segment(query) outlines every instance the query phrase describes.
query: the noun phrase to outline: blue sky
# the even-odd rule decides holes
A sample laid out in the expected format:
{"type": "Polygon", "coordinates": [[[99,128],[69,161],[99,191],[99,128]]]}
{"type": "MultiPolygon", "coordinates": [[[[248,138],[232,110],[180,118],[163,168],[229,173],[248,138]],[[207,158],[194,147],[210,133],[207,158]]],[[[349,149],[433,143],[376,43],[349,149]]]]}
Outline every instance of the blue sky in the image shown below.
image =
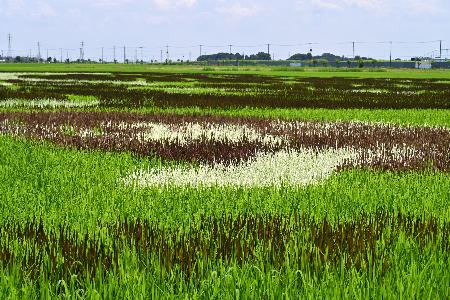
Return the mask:
{"type": "MultiPolygon", "coordinates": [[[[141,46],[144,59],[159,59],[161,47],[168,44],[171,58],[196,58],[199,53],[199,44],[214,46],[233,44],[232,52],[253,53],[268,49],[264,44],[272,43],[271,52],[278,58],[285,58],[290,54],[308,51],[311,47],[314,53],[331,52],[341,55],[353,55],[351,41],[356,41],[356,55],[384,58],[389,57],[389,44],[376,42],[395,41],[404,43],[393,43],[393,57],[422,55],[439,48],[439,43],[413,43],[423,41],[445,40],[442,47],[450,49],[450,0],[444,0],[261,0],[77,0],[0,0],[0,49],[7,51],[7,33],[12,33],[14,53],[24,55],[30,51],[34,55],[37,50],[37,41],[41,42],[43,55],[49,49],[49,56],[60,56],[60,48],[67,49],[62,53],[77,59],[81,40],[86,43],[86,57],[99,57],[103,45],[105,57],[111,57],[113,44],[117,46],[117,56],[123,57],[123,51],[118,48],[127,45],[127,57],[131,59],[136,55],[141,56],[141,46]]],[[[229,52],[229,47],[205,47],[202,53],[229,52]]]]}

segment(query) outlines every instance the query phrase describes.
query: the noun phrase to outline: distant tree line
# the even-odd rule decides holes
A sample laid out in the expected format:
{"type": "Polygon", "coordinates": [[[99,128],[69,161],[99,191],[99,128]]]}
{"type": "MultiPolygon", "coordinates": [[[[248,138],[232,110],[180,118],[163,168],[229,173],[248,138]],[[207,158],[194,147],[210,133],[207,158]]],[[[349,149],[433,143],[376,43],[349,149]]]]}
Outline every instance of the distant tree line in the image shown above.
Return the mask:
{"type": "Polygon", "coordinates": [[[314,56],[310,53],[302,54],[303,53],[299,53],[291,56],[288,60],[292,60],[305,61],[314,60],[332,62],[344,61],[353,60],[365,60],[363,61],[369,60],[373,60],[372,58],[366,57],[357,56],[353,59],[343,56],[333,55],[335,54],[329,53],[323,53],[322,55],[314,56]]]}
{"type": "Polygon", "coordinates": [[[246,55],[245,56],[239,53],[234,53],[236,54],[230,53],[220,53],[205,55],[199,56],[196,61],[210,61],[231,60],[267,60],[267,61],[272,59],[270,54],[262,52],[260,52],[256,54],[246,55]]]}

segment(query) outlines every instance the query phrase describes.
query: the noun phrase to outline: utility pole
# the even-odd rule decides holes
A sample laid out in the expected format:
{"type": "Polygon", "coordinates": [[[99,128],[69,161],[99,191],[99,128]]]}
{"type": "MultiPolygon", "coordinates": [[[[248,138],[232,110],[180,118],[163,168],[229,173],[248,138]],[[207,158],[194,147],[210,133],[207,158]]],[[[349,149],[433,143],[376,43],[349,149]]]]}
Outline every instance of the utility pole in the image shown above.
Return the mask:
{"type": "Polygon", "coordinates": [[[166,45],[166,56],[167,64],[169,61],[169,47],[170,46],[166,45]]]}
{"type": "Polygon", "coordinates": [[[393,42],[391,40],[390,42],[390,67],[392,67],[392,46],[393,42]]]}
{"type": "Polygon", "coordinates": [[[39,63],[41,59],[41,57],[40,44],[39,40],[37,43],[38,48],[37,59],[39,63]]]}
{"type": "Polygon", "coordinates": [[[11,41],[12,43],[12,38],[11,34],[8,34],[8,48],[7,57],[10,58],[12,57],[12,48],[11,41]]]}
{"type": "Polygon", "coordinates": [[[138,62],[138,53],[137,55],[138,50],[136,48],[135,50],[135,64],[139,63],[138,62]]]}
{"type": "Polygon", "coordinates": [[[267,54],[270,55],[270,44],[267,44],[267,54]]]}
{"type": "Polygon", "coordinates": [[[102,47],[101,50],[101,62],[103,65],[104,61],[104,47],[102,47]]]}
{"type": "Polygon", "coordinates": [[[232,52],[232,46],[234,46],[230,44],[229,47],[230,60],[231,60],[232,52]]]}
{"type": "Polygon", "coordinates": [[[123,59],[125,65],[126,62],[126,46],[124,46],[123,49],[123,59]]]}
{"type": "Polygon", "coordinates": [[[140,49],[141,63],[143,63],[143,47],[141,46],[138,48],[140,49]]]}
{"type": "Polygon", "coordinates": [[[49,49],[46,49],[46,61],[48,61],[49,57],[49,49]]]}
{"type": "Polygon", "coordinates": [[[83,62],[84,60],[84,41],[81,42],[80,55],[80,61],[83,62]]]}
{"type": "Polygon", "coordinates": [[[63,61],[63,50],[64,49],[60,48],[60,63],[64,62],[63,61]]]}
{"type": "Polygon", "coordinates": [[[116,58],[116,46],[113,46],[113,61],[115,65],[117,63],[116,58]]]}
{"type": "Polygon", "coordinates": [[[441,60],[442,56],[442,40],[438,41],[440,42],[440,57],[439,57],[441,60]]]}
{"type": "Polygon", "coordinates": [[[203,45],[199,45],[199,51],[200,49],[199,53],[200,55],[198,56],[202,56],[202,49],[203,45]]]}
{"type": "Polygon", "coordinates": [[[160,63],[164,62],[163,61],[163,51],[161,48],[160,53],[160,63]]]}
{"type": "Polygon", "coordinates": [[[355,42],[352,42],[353,50],[353,61],[355,58],[355,42]]]}

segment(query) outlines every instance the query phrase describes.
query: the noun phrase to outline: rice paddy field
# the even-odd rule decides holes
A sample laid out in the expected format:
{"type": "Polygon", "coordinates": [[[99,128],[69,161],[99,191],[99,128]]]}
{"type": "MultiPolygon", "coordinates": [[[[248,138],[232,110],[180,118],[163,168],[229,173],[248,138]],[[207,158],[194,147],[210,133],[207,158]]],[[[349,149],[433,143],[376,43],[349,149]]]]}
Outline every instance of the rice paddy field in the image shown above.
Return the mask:
{"type": "Polygon", "coordinates": [[[450,72],[440,71],[298,69],[292,70],[263,68],[239,69],[164,66],[68,65],[2,65],[0,69],[0,299],[421,299],[450,299],[450,72]]]}

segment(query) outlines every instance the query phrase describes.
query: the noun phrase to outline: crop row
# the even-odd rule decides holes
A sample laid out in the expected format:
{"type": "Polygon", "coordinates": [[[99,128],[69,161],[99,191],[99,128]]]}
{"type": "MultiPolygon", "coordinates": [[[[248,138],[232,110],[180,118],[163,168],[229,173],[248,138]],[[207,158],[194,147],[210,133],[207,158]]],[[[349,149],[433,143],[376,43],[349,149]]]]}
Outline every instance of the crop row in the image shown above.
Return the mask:
{"type": "Polygon", "coordinates": [[[219,116],[185,116],[165,114],[156,114],[146,115],[127,113],[92,113],[84,112],[74,113],[62,112],[50,113],[0,113],[0,133],[28,137],[35,139],[50,141],[59,145],[74,147],[80,149],[96,149],[118,152],[132,152],[142,156],[158,156],[165,160],[172,160],[211,164],[221,163],[227,165],[248,161],[259,154],[275,153],[283,150],[287,152],[309,150],[316,152],[343,149],[352,155],[337,166],[344,167],[367,167],[385,170],[405,170],[431,168],[448,172],[450,168],[450,131],[445,129],[409,127],[402,128],[391,125],[376,125],[348,122],[316,122],[278,121],[256,118],[238,118],[219,116]]]}
{"type": "Polygon", "coordinates": [[[2,80],[7,84],[0,85],[0,101],[15,99],[44,99],[67,100],[69,95],[92,96],[98,99],[100,107],[113,108],[150,107],[264,107],[305,108],[431,108],[446,109],[450,108],[450,94],[449,83],[435,79],[367,79],[345,78],[289,78],[249,75],[164,74],[145,74],[44,74],[16,75],[16,77],[2,80]]]}
{"type": "Polygon", "coordinates": [[[254,263],[279,268],[287,265],[300,269],[305,266],[320,266],[342,262],[348,267],[364,268],[372,264],[381,264],[385,272],[391,263],[389,253],[401,236],[418,244],[420,248],[430,246],[437,250],[450,251],[450,225],[439,223],[433,218],[423,219],[400,214],[380,213],[373,217],[360,217],[354,221],[332,225],[326,219],[318,223],[303,215],[294,214],[290,217],[277,216],[269,217],[245,215],[241,216],[204,217],[193,220],[189,228],[177,229],[162,229],[157,224],[139,220],[118,222],[110,225],[101,225],[97,233],[84,234],[72,231],[64,226],[47,229],[39,222],[32,221],[22,225],[14,224],[7,224],[0,227],[2,242],[0,246],[0,261],[3,268],[19,267],[33,279],[37,279],[41,276],[48,278],[66,279],[74,275],[84,278],[93,278],[98,271],[104,272],[109,270],[120,271],[121,266],[120,261],[128,250],[136,257],[141,268],[160,268],[166,272],[179,270],[187,277],[201,276],[205,268],[220,261],[239,264],[254,263]]]}

